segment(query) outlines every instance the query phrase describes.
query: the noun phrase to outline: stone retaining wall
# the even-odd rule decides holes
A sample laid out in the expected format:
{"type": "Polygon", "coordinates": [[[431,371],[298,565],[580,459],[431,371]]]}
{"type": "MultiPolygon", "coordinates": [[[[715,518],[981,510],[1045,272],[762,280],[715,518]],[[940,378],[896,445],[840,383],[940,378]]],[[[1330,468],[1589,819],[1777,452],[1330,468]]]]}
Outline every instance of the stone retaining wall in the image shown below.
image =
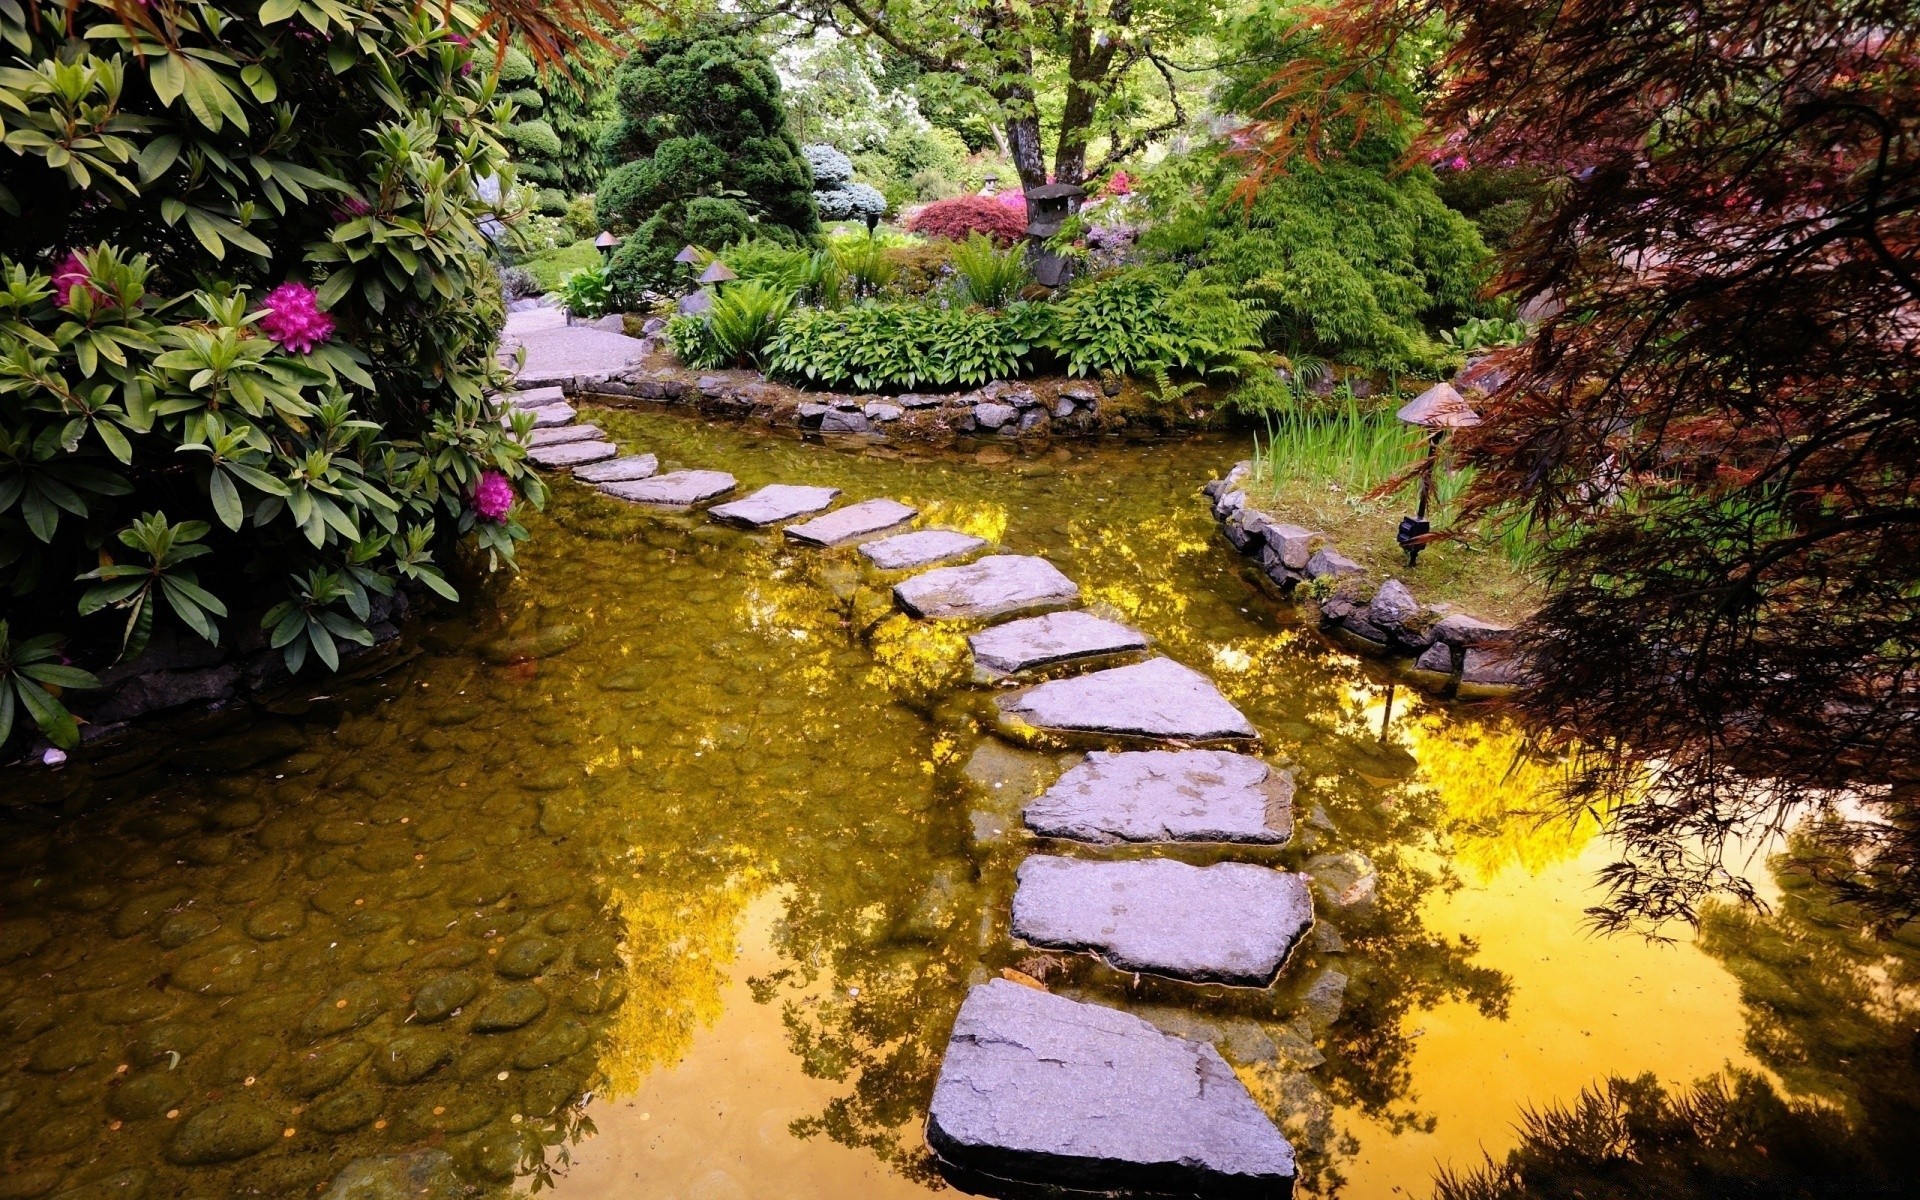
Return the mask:
{"type": "Polygon", "coordinates": [[[1410,680],[1428,691],[1465,698],[1484,698],[1510,694],[1525,682],[1523,668],[1508,648],[1511,630],[1440,604],[1422,605],[1404,583],[1392,578],[1375,587],[1364,581],[1364,569],[1330,544],[1325,535],[1285,521],[1249,504],[1243,485],[1252,474],[1252,463],[1240,462],[1222,479],[1209,482],[1204,489],[1226,538],[1238,551],[1257,562],[1263,577],[1280,592],[1316,610],[1322,628],[1348,646],[1370,656],[1406,663],[1410,680]]]}

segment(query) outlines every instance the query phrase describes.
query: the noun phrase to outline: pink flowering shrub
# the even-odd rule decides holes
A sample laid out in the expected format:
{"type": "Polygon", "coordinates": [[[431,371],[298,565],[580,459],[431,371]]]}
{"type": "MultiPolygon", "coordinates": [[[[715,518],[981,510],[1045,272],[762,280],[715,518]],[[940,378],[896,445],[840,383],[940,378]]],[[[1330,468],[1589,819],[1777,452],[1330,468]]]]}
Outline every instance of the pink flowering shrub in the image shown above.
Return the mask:
{"type": "Polygon", "coordinates": [[[258,321],[262,331],[285,350],[306,355],[332,338],[335,328],[333,319],[318,307],[314,289],[297,282],[286,282],[269,292],[262,304],[267,313],[258,321]]]}
{"type": "Polygon", "coordinates": [[[515,500],[515,495],[511,483],[502,472],[488,470],[481,473],[473,494],[470,507],[477,517],[491,522],[500,523],[506,520],[515,500]]]}
{"type": "Polygon", "coordinates": [[[52,278],[55,303],[63,307],[70,305],[74,291],[79,288],[92,296],[96,302],[105,298],[92,286],[89,271],[77,251],[70,251],[54,272],[52,278]]]}

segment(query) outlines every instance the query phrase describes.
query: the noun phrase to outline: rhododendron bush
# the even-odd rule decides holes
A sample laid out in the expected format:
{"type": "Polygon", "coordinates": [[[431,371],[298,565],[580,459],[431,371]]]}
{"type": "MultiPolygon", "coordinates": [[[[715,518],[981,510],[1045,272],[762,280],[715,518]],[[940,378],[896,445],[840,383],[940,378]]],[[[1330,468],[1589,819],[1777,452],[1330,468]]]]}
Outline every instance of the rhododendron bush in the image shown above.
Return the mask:
{"type": "MultiPolygon", "coordinates": [[[[499,564],[526,533],[511,517],[515,499],[544,499],[488,391],[502,308],[480,230],[479,180],[511,173],[498,134],[492,51],[461,10],[336,0],[128,5],[0,2],[0,506],[0,613],[15,640],[58,634],[77,672],[136,654],[166,624],[221,644],[249,635],[271,609],[267,636],[293,670],[314,659],[333,667],[344,644],[363,643],[381,597],[407,581],[453,595],[440,569],[463,534],[499,564]]],[[[30,713],[58,741],[74,732],[57,696],[30,713]]]]}

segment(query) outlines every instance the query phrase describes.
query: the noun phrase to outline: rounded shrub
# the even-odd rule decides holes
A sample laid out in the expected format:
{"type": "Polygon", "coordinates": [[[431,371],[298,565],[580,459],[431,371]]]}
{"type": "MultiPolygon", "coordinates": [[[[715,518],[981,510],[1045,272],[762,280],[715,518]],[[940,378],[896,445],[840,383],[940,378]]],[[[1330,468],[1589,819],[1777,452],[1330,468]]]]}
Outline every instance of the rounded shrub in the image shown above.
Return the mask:
{"type": "Polygon", "coordinates": [[[926,236],[964,242],[972,234],[980,234],[1007,245],[1025,236],[1027,223],[1024,207],[1016,208],[993,197],[970,195],[930,203],[918,212],[909,223],[909,231],[926,236]]]}

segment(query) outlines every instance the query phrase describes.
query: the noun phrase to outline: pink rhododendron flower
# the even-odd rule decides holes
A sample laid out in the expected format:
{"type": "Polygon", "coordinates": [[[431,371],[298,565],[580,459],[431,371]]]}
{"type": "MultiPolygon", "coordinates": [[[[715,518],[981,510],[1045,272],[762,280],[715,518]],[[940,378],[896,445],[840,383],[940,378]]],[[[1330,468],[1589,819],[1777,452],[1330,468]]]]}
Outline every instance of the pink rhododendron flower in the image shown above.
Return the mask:
{"type": "Polygon", "coordinates": [[[85,290],[97,302],[104,300],[104,296],[91,285],[89,270],[76,251],[71,251],[53,272],[54,297],[56,304],[64,307],[68,305],[76,288],[85,290]]]}
{"type": "Polygon", "coordinates": [[[1125,171],[1117,171],[1108,181],[1106,188],[1108,194],[1116,196],[1125,196],[1131,193],[1131,180],[1125,171]]]}
{"type": "Polygon", "coordinates": [[[367,215],[372,211],[372,206],[358,195],[346,194],[339,202],[335,211],[336,220],[343,223],[348,220],[367,215]]]}
{"type": "Polygon", "coordinates": [[[506,476],[498,471],[489,470],[482,473],[476,486],[471,501],[471,509],[478,516],[488,521],[499,522],[505,521],[515,499],[512,487],[506,476]]]}
{"type": "Polygon", "coordinates": [[[269,292],[262,306],[268,310],[259,323],[262,330],[285,350],[303,354],[309,353],[317,346],[330,340],[335,330],[334,319],[317,307],[315,290],[301,283],[287,282],[269,292]]]}

